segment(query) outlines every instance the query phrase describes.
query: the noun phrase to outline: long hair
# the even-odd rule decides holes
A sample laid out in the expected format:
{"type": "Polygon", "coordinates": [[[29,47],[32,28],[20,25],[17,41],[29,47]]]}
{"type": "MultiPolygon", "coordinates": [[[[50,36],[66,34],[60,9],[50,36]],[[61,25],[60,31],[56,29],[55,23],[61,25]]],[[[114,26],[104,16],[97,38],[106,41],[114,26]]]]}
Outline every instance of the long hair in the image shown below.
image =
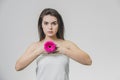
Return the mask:
{"type": "Polygon", "coordinates": [[[65,40],[64,39],[64,24],[61,16],[55,9],[49,8],[45,8],[41,13],[38,20],[38,29],[39,41],[43,40],[45,37],[45,35],[43,31],[42,26],[43,17],[47,15],[50,15],[56,17],[58,22],[58,32],[56,34],[57,38],[65,40]]]}

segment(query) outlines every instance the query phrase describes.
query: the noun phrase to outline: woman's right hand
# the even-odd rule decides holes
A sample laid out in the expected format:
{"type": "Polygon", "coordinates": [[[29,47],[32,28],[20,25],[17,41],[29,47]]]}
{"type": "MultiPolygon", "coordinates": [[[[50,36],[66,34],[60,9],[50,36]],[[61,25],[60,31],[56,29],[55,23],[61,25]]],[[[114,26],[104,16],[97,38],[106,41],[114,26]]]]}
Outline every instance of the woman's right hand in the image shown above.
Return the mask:
{"type": "Polygon", "coordinates": [[[41,43],[40,45],[38,44],[35,49],[34,52],[35,53],[38,55],[43,54],[48,54],[48,52],[46,52],[43,45],[41,43]]]}

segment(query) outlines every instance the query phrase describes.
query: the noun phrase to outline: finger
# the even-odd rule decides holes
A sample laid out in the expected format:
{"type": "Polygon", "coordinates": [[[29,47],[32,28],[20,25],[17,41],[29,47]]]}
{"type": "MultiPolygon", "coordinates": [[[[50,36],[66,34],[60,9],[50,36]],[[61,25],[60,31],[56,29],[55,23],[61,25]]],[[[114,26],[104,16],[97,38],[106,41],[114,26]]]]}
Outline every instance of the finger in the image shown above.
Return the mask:
{"type": "Polygon", "coordinates": [[[53,52],[51,53],[54,54],[58,53],[59,52],[55,51],[53,52]]]}
{"type": "Polygon", "coordinates": [[[52,53],[58,53],[59,51],[57,49],[52,53]]]}
{"type": "Polygon", "coordinates": [[[60,47],[56,47],[56,51],[58,48],[60,47]]]}
{"type": "Polygon", "coordinates": [[[48,52],[44,52],[44,54],[50,54],[48,52]]]}
{"type": "Polygon", "coordinates": [[[59,43],[58,45],[57,43],[56,47],[60,47],[59,43]]]}
{"type": "Polygon", "coordinates": [[[58,52],[59,51],[58,47],[54,52],[58,52]]]}

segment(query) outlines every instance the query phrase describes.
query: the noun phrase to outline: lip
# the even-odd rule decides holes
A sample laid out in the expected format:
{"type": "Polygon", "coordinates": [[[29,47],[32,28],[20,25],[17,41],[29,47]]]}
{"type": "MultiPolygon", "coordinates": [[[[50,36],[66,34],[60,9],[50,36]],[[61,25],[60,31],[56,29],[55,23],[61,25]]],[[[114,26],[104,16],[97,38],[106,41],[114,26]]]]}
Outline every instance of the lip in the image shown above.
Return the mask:
{"type": "Polygon", "coordinates": [[[54,31],[47,31],[48,33],[52,33],[54,31]]]}

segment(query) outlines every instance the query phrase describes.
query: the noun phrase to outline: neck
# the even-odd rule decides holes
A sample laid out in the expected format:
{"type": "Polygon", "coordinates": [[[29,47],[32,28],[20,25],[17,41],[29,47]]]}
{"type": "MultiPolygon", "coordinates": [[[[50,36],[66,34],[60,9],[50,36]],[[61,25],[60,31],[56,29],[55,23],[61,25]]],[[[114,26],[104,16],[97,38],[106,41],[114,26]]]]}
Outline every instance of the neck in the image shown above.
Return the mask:
{"type": "Polygon", "coordinates": [[[50,37],[46,36],[44,40],[45,41],[49,40],[53,41],[57,41],[59,39],[55,36],[50,37]]]}

